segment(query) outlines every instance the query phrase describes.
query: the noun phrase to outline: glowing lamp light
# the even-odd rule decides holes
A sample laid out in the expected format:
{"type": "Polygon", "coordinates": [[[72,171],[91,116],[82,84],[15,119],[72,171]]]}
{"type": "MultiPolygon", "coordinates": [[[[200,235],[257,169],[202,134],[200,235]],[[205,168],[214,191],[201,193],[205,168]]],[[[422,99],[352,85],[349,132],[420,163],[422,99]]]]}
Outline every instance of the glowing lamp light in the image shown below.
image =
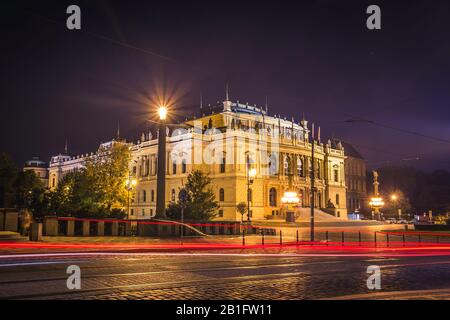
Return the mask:
{"type": "Polygon", "coordinates": [[[161,121],[162,120],[166,120],[167,114],[167,108],[163,106],[161,106],[158,110],[159,116],[161,121]]]}
{"type": "Polygon", "coordinates": [[[300,200],[296,192],[285,192],[281,200],[283,204],[297,204],[301,201],[300,200]]]}
{"type": "Polygon", "coordinates": [[[392,200],[395,201],[397,200],[397,195],[393,194],[391,197],[392,200]]]}
{"type": "Polygon", "coordinates": [[[373,197],[369,203],[370,206],[373,207],[380,207],[384,206],[384,203],[382,198],[380,197],[373,197]]]}
{"type": "Polygon", "coordinates": [[[250,178],[254,178],[256,175],[256,170],[257,169],[253,168],[249,170],[249,176],[250,178]]]}
{"type": "Polygon", "coordinates": [[[133,187],[137,185],[137,181],[136,179],[132,179],[132,180],[127,179],[125,183],[127,187],[133,187]]]}

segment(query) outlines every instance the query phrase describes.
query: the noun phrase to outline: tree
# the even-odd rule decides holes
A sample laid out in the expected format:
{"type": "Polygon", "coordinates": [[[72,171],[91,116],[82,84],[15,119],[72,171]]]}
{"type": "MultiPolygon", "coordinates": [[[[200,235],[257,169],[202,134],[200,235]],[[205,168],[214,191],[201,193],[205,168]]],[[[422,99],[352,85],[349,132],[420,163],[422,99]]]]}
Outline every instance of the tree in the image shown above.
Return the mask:
{"type": "Polygon", "coordinates": [[[16,198],[14,185],[17,177],[18,170],[14,164],[10,156],[5,153],[0,153],[0,208],[13,207],[15,206],[16,198]]]}
{"type": "Polygon", "coordinates": [[[127,192],[125,182],[129,176],[129,164],[131,157],[129,145],[124,143],[115,143],[109,148],[101,148],[96,156],[89,159],[86,164],[85,175],[85,182],[93,193],[91,199],[96,206],[101,210],[109,212],[114,208],[121,208],[125,206],[127,202],[127,192]]]}
{"type": "MultiPolygon", "coordinates": [[[[216,211],[219,207],[218,203],[215,199],[215,195],[211,188],[211,178],[209,177],[199,170],[195,170],[189,174],[185,188],[188,196],[185,205],[184,215],[186,219],[199,220],[208,220],[216,216],[216,211]]],[[[179,201],[169,204],[167,211],[167,217],[174,219],[180,219],[181,215],[181,205],[179,201]]]]}
{"type": "Polygon", "coordinates": [[[19,172],[15,181],[14,186],[15,191],[16,195],[16,206],[19,208],[26,208],[31,209],[32,203],[35,197],[34,193],[39,194],[44,190],[44,186],[42,182],[39,178],[34,171],[28,170],[30,171],[25,171],[19,172]]]}
{"type": "Polygon", "coordinates": [[[382,212],[388,217],[393,217],[398,218],[398,210],[400,209],[403,217],[410,214],[411,206],[408,198],[405,193],[400,190],[395,190],[389,194],[384,193],[382,194],[385,204],[383,208],[382,207],[382,212]]]}
{"type": "Polygon", "coordinates": [[[84,217],[115,217],[120,218],[124,216],[123,209],[127,203],[127,199],[126,180],[129,176],[129,164],[131,156],[129,145],[122,143],[114,143],[110,148],[101,148],[95,156],[91,156],[85,163],[86,167],[66,174],[60,182],[56,191],[47,193],[47,198],[51,203],[47,206],[49,211],[58,215],[84,217]]]}
{"type": "Polygon", "coordinates": [[[241,214],[241,220],[243,223],[244,219],[244,216],[247,212],[247,204],[244,202],[240,202],[236,207],[237,211],[241,214]]]}

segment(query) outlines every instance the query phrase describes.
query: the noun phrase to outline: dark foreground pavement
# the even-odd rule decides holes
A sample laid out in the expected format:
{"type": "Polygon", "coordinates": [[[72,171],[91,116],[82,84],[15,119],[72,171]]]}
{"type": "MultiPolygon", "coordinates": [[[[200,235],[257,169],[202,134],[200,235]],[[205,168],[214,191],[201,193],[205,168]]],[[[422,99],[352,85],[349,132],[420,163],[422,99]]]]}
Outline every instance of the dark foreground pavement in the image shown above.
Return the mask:
{"type": "Polygon", "coordinates": [[[278,252],[256,251],[237,251],[223,250],[217,251],[161,253],[156,252],[135,254],[123,252],[110,255],[94,253],[85,257],[83,253],[77,256],[28,256],[4,257],[0,259],[0,298],[27,299],[272,299],[314,299],[342,297],[360,299],[390,299],[427,298],[450,299],[450,256],[373,257],[321,256],[298,255],[294,252],[286,254],[278,252]],[[66,270],[69,265],[78,265],[81,269],[81,290],[71,290],[66,287],[67,276],[66,270]],[[372,291],[367,288],[367,266],[378,265],[381,269],[381,290],[372,291]],[[432,290],[420,295],[424,290],[432,290]]]}

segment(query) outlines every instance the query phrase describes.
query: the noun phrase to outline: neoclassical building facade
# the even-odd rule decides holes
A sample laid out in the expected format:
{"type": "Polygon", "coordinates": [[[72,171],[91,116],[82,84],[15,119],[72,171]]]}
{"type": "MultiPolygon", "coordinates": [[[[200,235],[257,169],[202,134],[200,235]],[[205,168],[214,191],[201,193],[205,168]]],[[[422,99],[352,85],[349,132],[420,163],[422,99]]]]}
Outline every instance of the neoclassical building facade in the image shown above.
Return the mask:
{"type": "MultiPolygon", "coordinates": [[[[201,170],[212,178],[212,187],[220,206],[217,213],[216,220],[240,220],[241,216],[236,209],[237,204],[241,202],[250,203],[251,219],[283,218],[285,213],[281,199],[285,191],[296,191],[300,198],[299,206],[306,207],[310,205],[311,168],[312,164],[311,152],[312,144],[310,129],[306,120],[298,122],[268,115],[267,109],[227,100],[202,109],[200,115],[187,120],[181,124],[168,126],[166,152],[166,204],[178,200],[178,193],[186,182],[189,174],[193,170],[201,170]]],[[[345,151],[341,144],[323,143],[315,140],[315,204],[317,208],[327,208],[327,212],[345,218],[347,214],[346,202],[345,167],[345,151]]],[[[131,218],[146,219],[155,216],[158,146],[157,133],[143,133],[140,140],[130,145],[132,156],[129,172],[138,182],[132,191],[131,218]]],[[[49,188],[55,188],[64,174],[82,166],[85,158],[91,155],[87,154],[75,157],[60,155],[52,157],[49,168],[49,188]]]]}

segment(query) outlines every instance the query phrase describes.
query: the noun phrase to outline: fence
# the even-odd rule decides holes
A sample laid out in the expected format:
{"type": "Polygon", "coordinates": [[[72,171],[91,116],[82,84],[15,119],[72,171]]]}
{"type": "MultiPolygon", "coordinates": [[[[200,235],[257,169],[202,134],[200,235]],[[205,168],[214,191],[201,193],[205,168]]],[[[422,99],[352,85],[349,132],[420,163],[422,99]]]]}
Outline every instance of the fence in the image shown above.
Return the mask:
{"type": "Polygon", "coordinates": [[[373,247],[377,248],[392,247],[445,246],[450,245],[450,233],[440,232],[406,231],[369,231],[333,229],[316,229],[314,242],[310,242],[310,232],[308,228],[280,228],[257,226],[235,222],[188,222],[183,225],[175,221],[137,220],[102,219],[83,219],[68,217],[45,217],[44,222],[44,235],[49,236],[129,236],[180,237],[182,232],[184,236],[212,235],[219,236],[234,236],[229,238],[225,237],[207,239],[209,243],[228,243],[241,246],[250,246],[254,245],[266,247],[275,246],[299,246],[350,247],[373,247]]]}
{"type": "MultiPolygon", "coordinates": [[[[266,234],[264,228],[260,230],[260,239],[252,239],[252,243],[264,246],[277,245],[281,246],[304,245],[312,246],[369,247],[406,247],[429,246],[437,246],[450,245],[450,233],[438,232],[395,231],[376,231],[370,232],[366,231],[340,230],[326,230],[316,231],[314,235],[314,241],[311,241],[309,229],[302,228],[300,229],[291,228],[291,230],[286,228],[276,230],[274,234],[266,234]]],[[[244,245],[249,244],[248,236],[246,240],[244,232],[242,243],[244,245]]]]}
{"type": "MultiPolygon", "coordinates": [[[[129,236],[133,235],[142,236],[150,236],[165,237],[180,236],[182,231],[184,236],[207,235],[241,235],[245,229],[246,234],[256,234],[260,232],[260,228],[249,225],[244,225],[239,222],[188,222],[183,225],[178,222],[174,221],[136,220],[104,219],[85,219],[69,217],[44,217],[43,233],[47,236],[129,236]]],[[[275,229],[267,229],[266,234],[275,234],[275,229]]]]}

